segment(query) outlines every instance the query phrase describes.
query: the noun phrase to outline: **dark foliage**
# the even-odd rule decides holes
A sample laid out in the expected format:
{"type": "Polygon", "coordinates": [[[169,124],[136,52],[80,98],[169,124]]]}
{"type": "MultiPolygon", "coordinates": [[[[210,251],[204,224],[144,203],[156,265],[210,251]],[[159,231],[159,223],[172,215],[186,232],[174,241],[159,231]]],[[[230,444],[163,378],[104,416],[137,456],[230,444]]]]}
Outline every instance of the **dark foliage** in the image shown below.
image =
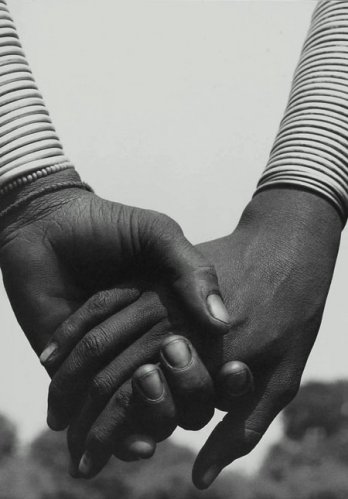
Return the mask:
{"type": "Polygon", "coordinates": [[[170,441],[160,444],[153,459],[132,463],[125,463],[113,459],[99,476],[90,481],[76,480],[69,477],[67,472],[68,462],[65,438],[63,433],[44,432],[23,452],[17,451],[15,428],[8,419],[0,416],[0,499],[205,499],[348,499],[348,382],[339,382],[327,384],[315,382],[305,385],[296,399],[284,412],[284,435],[279,442],[270,449],[258,474],[249,479],[229,471],[224,474],[212,488],[205,492],[199,492],[192,485],[190,475],[194,456],[191,451],[170,441]]]}

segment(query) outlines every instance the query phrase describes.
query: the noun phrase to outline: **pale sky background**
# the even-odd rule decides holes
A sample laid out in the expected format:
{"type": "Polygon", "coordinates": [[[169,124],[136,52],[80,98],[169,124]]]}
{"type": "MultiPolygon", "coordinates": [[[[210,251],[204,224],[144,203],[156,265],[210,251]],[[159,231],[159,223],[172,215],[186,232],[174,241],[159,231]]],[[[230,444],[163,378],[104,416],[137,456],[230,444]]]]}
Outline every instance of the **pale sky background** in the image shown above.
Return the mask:
{"type": "MultiPolygon", "coordinates": [[[[27,55],[65,148],[83,178],[93,186],[98,194],[110,199],[168,213],[180,223],[191,240],[197,242],[225,235],[233,230],[244,207],[250,198],[267,159],[285,106],[293,73],[315,3],[311,1],[196,1],[38,0],[8,0],[27,55]]],[[[0,410],[17,422],[23,439],[27,440],[45,426],[48,378],[32,352],[15,320],[3,289],[0,298],[2,337],[0,353],[0,410]]],[[[320,334],[306,370],[304,380],[319,378],[325,380],[348,377],[347,347],[348,319],[347,287],[348,263],[348,234],[343,237],[340,254],[320,334]]],[[[279,433],[279,423],[275,422],[258,450],[237,465],[243,469],[252,469],[259,463],[263,453],[279,433]]],[[[198,433],[177,432],[176,438],[198,449],[209,432],[205,430],[198,433]]]]}

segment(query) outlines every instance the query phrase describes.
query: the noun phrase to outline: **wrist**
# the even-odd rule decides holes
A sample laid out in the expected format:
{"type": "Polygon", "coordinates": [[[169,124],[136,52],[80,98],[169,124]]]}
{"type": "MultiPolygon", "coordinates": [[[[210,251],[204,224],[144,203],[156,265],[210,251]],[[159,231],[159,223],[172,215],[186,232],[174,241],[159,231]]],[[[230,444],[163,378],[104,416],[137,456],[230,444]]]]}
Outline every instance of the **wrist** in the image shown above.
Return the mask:
{"type": "Polygon", "coordinates": [[[83,185],[79,176],[75,169],[69,168],[38,179],[28,185],[23,185],[12,191],[11,191],[0,197],[0,235],[2,239],[7,234],[32,222],[39,218],[50,210],[58,207],[63,204],[76,195],[76,191],[79,195],[83,190],[78,188],[79,184],[83,185]],[[6,215],[1,216],[2,212],[6,215]]]}
{"type": "Polygon", "coordinates": [[[315,193],[305,190],[285,186],[283,187],[271,188],[260,192],[256,194],[246,208],[243,214],[239,225],[242,227],[246,224],[250,224],[257,225],[262,231],[266,226],[268,232],[272,232],[280,237],[283,233],[288,237],[289,231],[296,231],[304,233],[309,237],[313,238],[321,242],[325,241],[335,244],[339,239],[343,226],[342,221],[337,211],[329,201],[315,193]]]}

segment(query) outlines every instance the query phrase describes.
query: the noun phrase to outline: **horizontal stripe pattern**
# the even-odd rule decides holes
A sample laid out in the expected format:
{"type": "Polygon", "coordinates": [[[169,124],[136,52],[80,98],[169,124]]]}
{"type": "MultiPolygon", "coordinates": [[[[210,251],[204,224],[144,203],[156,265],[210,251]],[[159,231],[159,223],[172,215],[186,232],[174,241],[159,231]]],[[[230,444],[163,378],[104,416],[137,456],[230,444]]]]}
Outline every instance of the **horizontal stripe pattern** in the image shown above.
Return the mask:
{"type": "Polygon", "coordinates": [[[5,1],[0,0],[0,195],[8,190],[3,188],[19,184],[13,180],[39,170],[44,170],[45,174],[73,166],[65,155],[61,144],[44,103],[42,96],[35,82],[19,40],[17,32],[5,1]],[[60,165],[58,169],[53,166],[60,165]]]}
{"type": "Polygon", "coordinates": [[[267,165],[259,182],[256,192],[281,185],[296,185],[316,192],[331,201],[345,221],[348,213],[348,0],[325,0],[318,3],[313,14],[311,24],[294,77],[287,108],[269,158],[267,165]]]}

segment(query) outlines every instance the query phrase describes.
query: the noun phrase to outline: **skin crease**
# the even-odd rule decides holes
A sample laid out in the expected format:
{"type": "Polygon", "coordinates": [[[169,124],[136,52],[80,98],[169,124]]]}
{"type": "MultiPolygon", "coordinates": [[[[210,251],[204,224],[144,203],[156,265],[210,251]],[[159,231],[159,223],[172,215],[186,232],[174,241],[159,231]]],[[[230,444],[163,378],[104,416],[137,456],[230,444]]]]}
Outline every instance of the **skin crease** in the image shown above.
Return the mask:
{"type": "MultiPolygon", "coordinates": [[[[211,295],[215,297],[215,306],[219,291],[215,270],[203,256],[187,241],[178,225],[170,218],[162,214],[109,202],[81,189],[65,189],[35,199],[1,220],[0,249],[0,260],[5,286],[15,314],[27,337],[37,354],[41,353],[57,327],[97,291],[106,289],[112,284],[119,284],[119,294],[116,303],[99,294],[91,305],[93,309],[92,321],[88,326],[98,325],[98,318],[110,304],[112,314],[133,302],[155,283],[165,288],[169,287],[181,309],[212,334],[224,334],[230,326],[224,321],[228,315],[220,299],[218,312],[222,312],[222,320],[212,316],[209,300],[211,295]],[[128,287],[124,275],[129,279],[136,275],[138,284],[136,289],[128,287]]],[[[149,307],[147,321],[141,316],[142,327],[146,328],[160,319],[149,307]]],[[[70,172],[63,172],[40,180],[36,184],[50,185],[54,176],[63,181],[70,172]]],[[[212,400],[202,413],[203,425],[210,417],[213,407],[212,400]]],[[[25,187],[26,195],[36,186],[25,187]]],[[[55,369],[48,369],[50,375],[54,374],[55,369]]]]}
{"type": "MultiPolygon", "coordinates": [[[[0,263],[7,292],[19,322],[35,351],[40,355],[57,326],[96,291],[108,288],[115,280],[124,282],[126,274],[128,281],[136,274],[138,280],[165,282],[186,306],[188,311],[203,325],[216,334],[223,334],[228,330],[229,324],[215,318],[208,309],[207,298],[210,294],[219,294],[217,279],[213,268],[206,260],[187,240],[176,222],[163,214],[110,202],[81,189],[65,189],[58,192],[41,196],[15,212],[6,220],[1,220],[0,243],[0,263]]],[[[48,178],[49,182],[54,182],[53,178],[48,178]]]]}
{"type": "MultiPolygon", "coordinates": [[[[232,318],[231,332],[222,339],[210,341],[209,348],[201,344],[201,336],[188,335],[195,345],[211,373],[215,373],[222,364],[232,358],[241,360],[249,366],[254,376],[255,388],[253,392],[242,399],[236,399],[223,423],[219,425],[204,447],[197,459],[193,473],[194,482],[200,488],[206,488],[224,466],[251,451],[258,442],[276,415],[296,395],[304,367],[318,331],[337,256],[342,224],[335,210],[324,200],[311,193],[289,190],[277,190],[258,194],[247,208],[237,228],[232,235],[200,246],[200,250],[213,262],[217,271],[223,296],[232,318]]],[[[121,396],[114,396],[104,412],[104,417],[99,418],[87,437],[86,448],[100,456],[102,444],[109,448],[108,443],[123,424],[113,415],[122,405],[123,418],[127,418],[127,405],[131,405],[131,393],[125,385],[120,390],[121,396]],[[112,421],[107,429],[107,420],[112,421]]],[[[173,328],[163,319],[154,330],[142,336],[135,346],[138,352],[143,352],[145,362],[152,358],[153,352],[149,345],[156,344],[159,335],[167,333],[173,328]]],[[[115,359],[112,370],[107,371],[107,380],[112,372],[121,373],[124,359],[115,359]]],[[[70,432],[70,448],[73,454],[76,441],[74,425],[70,432]]],[[[152,307],[158,307],[158,297],[152,296],[152,307]]],[[[82,423],[78,418],[75,427],[82,423]]]]}
{"type": "MultiPolygon", "coordinates": [[[[210,349],[200,347],[200,337],[190,336],[211,373],[215,373],[222,363],[232,358],[241,360],[249,366],[254,376],[255,390],[232,407],[229,414],[212,435],[197,458],[193,473],[194,483],[201,488],[208,486],[222,468],[239,457],[249,452],[257,443],[275,416],[296,394],[303,369],[318,331],[336,260],[342,224],[336,212],[328,202],[311,193],[289,189],[273,189],[257,195],[247,207],[237,228],[230,236],[200,245],[200,249],[216,268],[222,293],[232,319],[231,332],[222,339],[209,339],[210,349]]],[[[63,275],[56,288],[46,295],[54,298],[56,316],[52,318],[39,313],[41,309],[47,310],[45,300],[40,299],[30,302],[35,307],[28,313],[28,303],[22,300],[29,295],[37,297],[35,275],[40,266],[34,261],[34,272],[30,271],[21,251],[17,260],[13,261],[12,256],[17,245],[31,248],[38,232],[42,235],[48,217],[46,213],[37,224],[10,230],[11,236],[3,246],[0,256],[6,287],[17,316],[24,329],[34,312],[38,320],[33,322],[28,335],[33,340],[32,331],[51,331],[87,297],[77,296],[75,286],[65,286],[64,275],[54,259],[46,261],[45,272],[50,270],[54,276],[63,275]],[[28,284],[22,289],[23,277],[28,284]]],[[[144,334],[134,344],[129,353],[135,357],[134,368],[153,359],[163,336],[172,331],[171,322],[160,316],[166,311],[156,293],[149,291],[146,297],[146,305],[158,306],[159,318],[154,329],[144,334]]],[[[121,401],[120,411],[126,413],[130,392],[121,387],[118,397],[114,395],[114,400],[121,401]]],[[[119,376],[119,385],[132,376],[124,361],[131,359],[120,356],[119,364],[115,363],[119,372],[125,371],[125,377],[119,376]]],[[[91,445],[95,433],[92,429],[86,442],[91,445]]],[[[38,351],[44,345],[35,344],[38,351]]],[[[104,440],[98,434],[98,444],[104,440]]]]}

